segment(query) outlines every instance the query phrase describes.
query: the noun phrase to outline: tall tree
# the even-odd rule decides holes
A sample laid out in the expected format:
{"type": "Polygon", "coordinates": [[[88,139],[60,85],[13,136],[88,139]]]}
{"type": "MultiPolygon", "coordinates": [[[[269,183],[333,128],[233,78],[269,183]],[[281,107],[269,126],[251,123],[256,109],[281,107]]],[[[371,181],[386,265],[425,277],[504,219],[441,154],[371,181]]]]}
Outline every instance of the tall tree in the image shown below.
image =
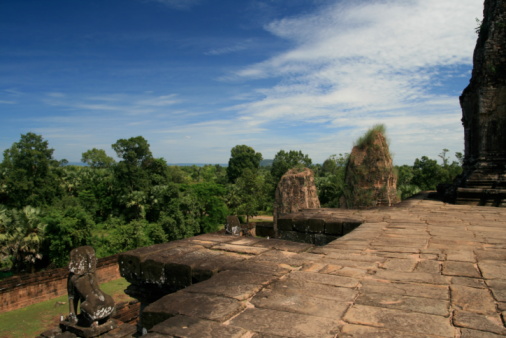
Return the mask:
{"type": "Polygon", "coordinates": [[[290,169],[297,167],[311,167],[312,161],[308,155],[302,153],[302,151],[297,151],[291,150],[288,152],[281,150],[275,155],[272,165],[271,170],[271,174],[274,180],[277,184],[283,175],[290,169]]]}
{"type": "Polygon", "coordinates": [[[90,167],[97,168],[108,168],[112,166],[115,162],[113,158],[108,156],[103,149],[93,148],[83,153],[82,154],[81,162],[88,164],[90,167]]]}
{"type": "Polygon", "coordinates": [[[149,175],[144,169],[153,159],[153,157],[149,147],[149,143],[141,136],[125,139],[121,139],[112,145],[118,157],[122,159],[114,168],[115,176],[122,194],[127,194],[137,190],[146,190],[149,186],[149,175]]]}
{"type": "Polygon", "coordinates": [[[50,204],[59,193],[59,189],[55,173],[52,169],[59,165],[58,161],[53,159],[53,155],[54,149],[48,147],[48,141],[44,140],[41,136],[30,132],[21,136],[20,141],[15,143],[8,149],[4,151],[4,157],[3,161],[0,165],[0,186],[4,186],[0,192],[0,203],[4,203],[16,208],[21,208],[27,205],[38,206],[42,206],[50,204]]]}
{"type": "Polygon", "coordinates": [[[234,190],[235,200],[233,203],[232,208],[237,215],[245,215],[247,219],[246,221],[249,222],[249,218],[257,215],[262,205],[263,199],[266,194],[265,193],[264,177],[258,174],[256,170],[245,169],[241,176],[237,179],[234,190]]]}
{"type": "Polygon", "coordinates": [[[230,183],[234,183],[242,174],[245,169],[256,170],[258,169],[263,158],[261,153],[255,151],[253,148],[246,145],[237,145],[231,149],[231,156],[229,160],[227,170],[227,175],[230,183]]]}
{"type": "Polygon", "coordinates": [[[118,157],[123,159],[123,161],[129,165],[136,166],[140,166],[147,160],[152,159],[152,154],[150,150],[150,146],[148,142],[141,135],[136,137],[132,137],[128,139],[120,139],[112,145],[113,150],[116,152],[118,157]]]}
{"type": "Polygon", "coordinates": [[[45,246],[51,262],[57,266],[64,266],[68,261],[68,253],[74,248],[84,245],[90,245],[92,238],[92,230],[95,224],[88,213],[81,206],[62,206],[62,208],[54,208],[48,211],[47,215],[43,216],[43,221],[47,224],[45,240],[45,246]]]}

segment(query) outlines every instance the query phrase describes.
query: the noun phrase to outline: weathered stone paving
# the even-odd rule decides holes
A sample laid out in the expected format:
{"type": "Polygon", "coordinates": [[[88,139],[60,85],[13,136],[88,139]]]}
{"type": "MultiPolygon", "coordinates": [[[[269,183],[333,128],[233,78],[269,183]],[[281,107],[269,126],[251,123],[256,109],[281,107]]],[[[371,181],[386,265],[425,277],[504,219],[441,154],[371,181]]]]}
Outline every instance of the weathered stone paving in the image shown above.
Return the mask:
{"type": "Polygon", "coordinates": [[[363,211],[321,210],[317,212],[335,213],[335,217],[363,219],[364,223],[348,234],[324,246],[317,247],[312,245],[278,240],[217,235],[205,235],[169,244],[131,251],[120,258],[121,273],[141,289],[143,280],[149,280],[148,285],[164,289],[164,285],[187,286],[180,290],[164,296],[144,308],[142,323],[149,331],[147,337],[458,337],[489,337],[506,336],[506,210],[499,208],[450,205],[426,199],[424,194],[393,207],[363,211]]]}

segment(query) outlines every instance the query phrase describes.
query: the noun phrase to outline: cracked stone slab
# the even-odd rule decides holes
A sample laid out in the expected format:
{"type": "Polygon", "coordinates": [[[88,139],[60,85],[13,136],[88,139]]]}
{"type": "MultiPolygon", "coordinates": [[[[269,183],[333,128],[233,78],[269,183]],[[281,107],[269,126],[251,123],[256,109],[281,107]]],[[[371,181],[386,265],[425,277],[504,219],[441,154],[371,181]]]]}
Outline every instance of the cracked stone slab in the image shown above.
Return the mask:
{"type": "Polygon", "coordinates": [[[217,250],[226,251],[242,254],[254,255],[258,255],[266,251],[270,250],[269,248],[254,246],[239,245],[235,244],[225,243],[221,243],[212,247],[213,250],[217,250]]]}
{"type": "Polygon", "coordinates": [[[258,246],[266,248],[289,252],[298,253],[304,252],[314,247],[314,245],[306,243],[293,242],[285,240],[277,239],[265,239],[252,245],[253,246],[258,246]]]}
{"type": "Polygon", "coordinates": [[[454,337],[455,333],[455,329],[451,324],[449,318],[435,315],[411,312],[407,312],[402,310],[390,309],[361,305],[353,305],[345,315],[344,320],[349,323],[379,327],[387,327],[392,330],[397,331],[404,331],[428,335],[433,335],[445,337],[454,337]]]}
{"type": "Polygon", "coordinates": [[[329,274],[359,279],[363,278],[371,273],[371,270],[366,270],[357,268],[349,267],[345,267],[330,265],[326,265],[322,268],[318,272],[325,274],[329,274]]]}
{"type": "Polygon", "coordinates": [[[428,298],[388,294],[370,293],[361,293],[355,301],[356,304],[387,308],[410,311],[443,316],[449,316],[449,308],[450,302],[444,300],[428,298]]]}
{"type": "Polygon", "coordinates": [[[447,260],[452,261],[472,262],[476,262],[476,259],[474,251],[470,250],[450,250],[447,254],[447,260]]]}
{"type": "Polygon", "coordinates": [[[393,281],[420,283],[432,284],[439,285],[449,285],[449,278],[436,274],[427,273],[421,272],[407,272],[395,271],[383,270],[379,270],[374,277],[378,279],[383,279],[393,281]]]}
{"type": "Polygon", "coordinates": [[[246,337],[249,332],[246,330],[241,328],[228,325],[224,325],[214,321],[207,320],[179,315],[177,315],[166,320],[161,323],[156,325],[150,330],[150,334],[143,336],[146,337],[155,337],[153,334],[157,333],[163,336],[182,337],[192,337],[201,336],[204,332],[208,338],[221,338],[225,337],[236,338],[246,337]]]}
{"type": "Polygon", "coordinates": [[[487,285],[486,285],[484,280],[482,279],[477,278],[457,277],[452,277],[451,282],[452,285],[458,285],[471,287],[476,288],[487,288],[487,285]]]}
{"type": "Polygon", "coordinates": [[[478,265],[482,273],[484,278],[489,279],[505,279],[506,273],[506,261],[488,261],[478,262],[478,265]]]}
{"type": "Polygon", "coordinates": [[[261,289],[277,278],[276,276],[263,274],[251,273],[243,271],[231,271],[229,270],[218,273],[215,277],[199,283],[191,285],[183,290],[185,292],[195,292],[200,293],[213,294],[236,299],[239,300],[245,300],[253,296],[261,289]]]}
{"type": "Polygon", "coordinates": [[[441,264],[436,260],[420,260],[413,271],[416,272],[428,273],[433,274],[439,275],[441,272],[441,264]]]}
{"type": "Polygon", "coordinates": [[[474,263],[468,262],[447,261],[443,263],[442,272],[443,275],[454,276],[470,277],[475,278],[481,278],[481,275],[474,263]]]}
{"type": "Polygon", "coordinates": [[[465,311],[483,314],[490,314],[496,312],[496,308],[494,300],[491,295],[488,289],[476,288],[469,287],[465,286],[455,285],[450,285],[452,304],[454,307],[465,311]]]}
{"type": "Polygon", "coordinates": [[[487,332],[475,330],[470,329],[462,328],[460,338],[495,338],[504,337],[504,335],[499,335],[489,332],[487,332]]]}
{"type": "Polygon", "coordinates": [[[409,272],[413,271],[415,267],[417,264],[417,260],[413,259],[399,259],[391,258],[389,259],[388,259],[383,263],[381,267],[386,270],[403,271],[409,272]]]}
{"type": "Polygon", "coordinates": [[[171,317],[178,315],[183,315],[198,318],[224,322],[241,311],[246,307],[245,303],[229,298],[219,296],[185,292],[180,291],[165,296],[146,307],[143,312],[142,317],[142,323],[145,328],[150,329],[155,325],[171,317]]]}
{"type": "Polygon", "coordinates": [[[506,330],[500,317],[498,314],[488,315],[486,316],[470,312],[460,311],[456,310],[453,317],[453,322],[455,326],[482,331],[489,332],[496,334],[502,335],[506,335],[506,330]]]}
{"type": "Polygon", "coordinates": [[[489,287],[493,294],[496,300],[500,302],[506,302],[506,279],[504,280],[492,280],[486,281],[486,283],[489,287]]]}
{"type": "Polygon", "coordinates": [[[273,288],[265,288],[250,300],[255,307],[309,315],[333,319],[340,318],[348,308],[353,299],[350,297],[344,297],[340,300],[330,299],[315,297],[310,293],[300,290],[273,288]]]}
{"type": "Polygon", "coordinates": [[[254,308],[246,310],[230,321],[230,324],[236,326],[252,331],[260,333],[262,337],[280,336],[285,337],[314,337],[316,338],[335,337],[339,331],[339,324],[338,320],[329,320],[329,318],[320,317],[267,309],[254,308]]]}
{"type": "Polygon", "coordinates": [[[352,278],[340,276],[324,274],[319,273],[298,271],[295,271],[289,274],[290,279],[320,284],[335,286],[354,288],[359,285],[359,280],[352,278]]]}
{"type": "Polygon", "coordinates": [[[277,281],[267,287],[277,293],[289,292],[287,290],[294,292],[309,294],[308,289],[312,297],[326,299],[338,302],[351,302],[355,299],[358,292],[355,290],[350,288],[321,284],[317,284],[305,281],[288,278],[284,278],[277,281]]]}
{"type": "Polygon", "coordinates": [[[434,335],[414,334],[409,331],[393,331],[388,329],[368,326],[351,324],[345,324],[342,329],[339,337],[349,337],[372,338],[434,338],[434,335]]]}
{"type": "Polygon", "coordinates": [[[361,290],[362,293],[379,293],[410,296],[446,300],[450,300],[449,290],[448,286],[438,285],[419,284],[407,283],[397,283],[372,280],[363,280],[361,290]]]}

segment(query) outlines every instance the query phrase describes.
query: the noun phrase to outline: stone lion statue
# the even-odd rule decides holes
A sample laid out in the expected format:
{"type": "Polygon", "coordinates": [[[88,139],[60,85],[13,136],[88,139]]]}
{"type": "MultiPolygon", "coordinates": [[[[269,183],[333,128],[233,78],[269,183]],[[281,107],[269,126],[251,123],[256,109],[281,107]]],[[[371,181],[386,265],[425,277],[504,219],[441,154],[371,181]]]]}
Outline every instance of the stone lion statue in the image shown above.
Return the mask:
{"type": "Polygon", "coordinates": [[[89,246],[84,246],[73,249],[70,253],[68,284],[67,283],[68,291],[69,307],[70,313],[68,319],[69,322],[74,323],[80,326],[95,327],[107,321],[113,313],[115,309],[115,303],[111,296],[106,294],[100,290],[96,274],[96,268],[97,260],[94,249],[89,246]],[[78,316],[78,308],[80,308],[80,312],[78,316]]]}

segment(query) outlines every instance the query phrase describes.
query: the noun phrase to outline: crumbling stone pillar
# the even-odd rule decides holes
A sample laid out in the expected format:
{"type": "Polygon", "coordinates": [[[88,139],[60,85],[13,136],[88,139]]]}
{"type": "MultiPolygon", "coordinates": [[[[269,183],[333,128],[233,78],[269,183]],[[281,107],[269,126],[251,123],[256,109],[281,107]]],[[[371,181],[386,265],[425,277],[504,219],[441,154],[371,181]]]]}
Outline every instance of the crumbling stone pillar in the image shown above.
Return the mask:
{"type": "Polygon", "coordinates": [[[275,192],[274,213],[274,227],[275,237],[279,236],[278,232],[277,221],[280,215],[297,212],[303,209],[309,209],[320,208],[320,203],[318,197],[316,186],[314,182],[314,173],[308,168],[299,169],[295,168],[289,170],[283,175],[278,184],[275,192]]]}
{"type": "Polygon", "coordinates": [[[398,202],[396,186],[397,182],[397,176],[394,170],[392,159],[390,155],[388,143],[384,135],[384,128],[381,124],[368,131],[366,135],[353,148],[346,167],[344,196],[341,200],[341,206],[348,208],[363,208],[379,206],[391,206],[398,202]]]}
{"type": "Polygon", "coordinates": [[[462,175],[456,180],[454,188],[448,192],[447,198],[459,204],[466,204],[500,206],[505,206],[506,196],[506,0],[484,0],[484,17],[479,30],[479,35],[474,53],[472,79],[459,98],[463,113],[462,122],[464,127],[465,153],[462,175]]]}

